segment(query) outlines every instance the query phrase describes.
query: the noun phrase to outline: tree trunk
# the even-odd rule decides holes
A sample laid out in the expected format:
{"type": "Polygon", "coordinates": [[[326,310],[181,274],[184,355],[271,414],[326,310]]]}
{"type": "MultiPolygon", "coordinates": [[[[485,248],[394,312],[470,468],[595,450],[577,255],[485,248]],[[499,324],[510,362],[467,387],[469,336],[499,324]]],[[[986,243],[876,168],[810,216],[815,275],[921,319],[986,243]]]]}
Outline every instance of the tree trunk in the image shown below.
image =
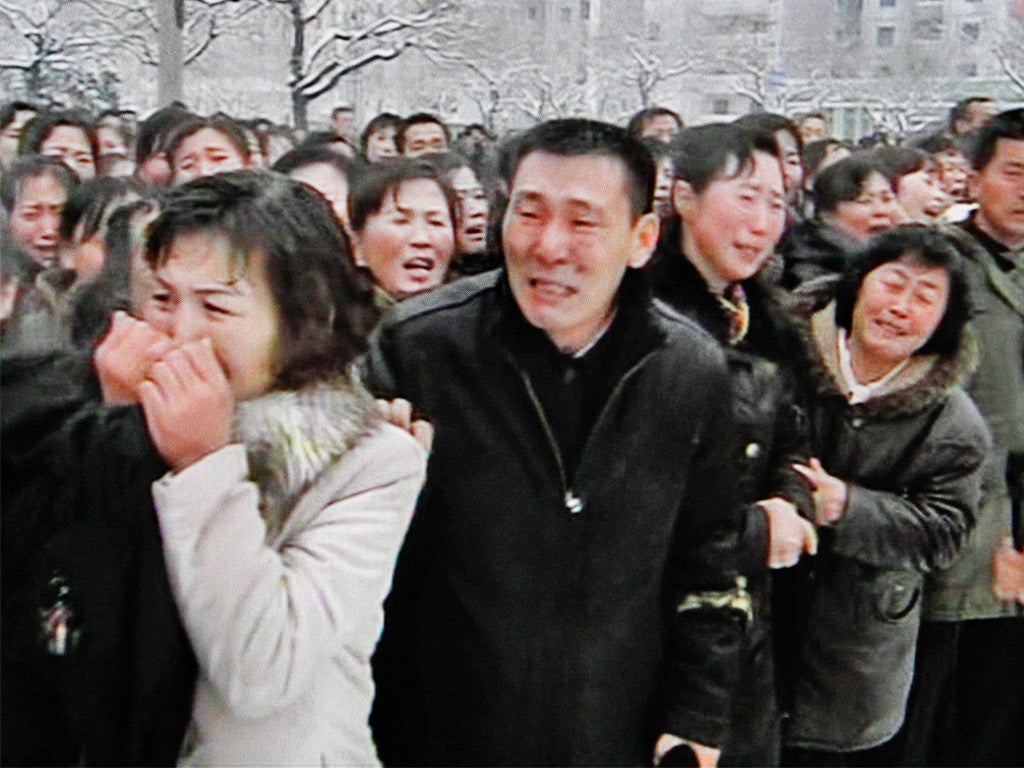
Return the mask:
{"type": "Polygon", "coordinates": [[[183,28],[184,18],[183,0],[153,0],[156,13],[158,29],[158,106],[163,107],[174,101],[182,101],[183,89],[183,28]]]}
{"type": "Polygon", "coordinates": [[[303,75],[304,39],[305,24],[303,16],[303,0],[290,0],[290,6],[292,29],[292,46],[290,58],[291,90],[292,114],[294,126],[297,130],[304,131],[308,129],[307,116],[308,99],[300,86],[303,75]]]}

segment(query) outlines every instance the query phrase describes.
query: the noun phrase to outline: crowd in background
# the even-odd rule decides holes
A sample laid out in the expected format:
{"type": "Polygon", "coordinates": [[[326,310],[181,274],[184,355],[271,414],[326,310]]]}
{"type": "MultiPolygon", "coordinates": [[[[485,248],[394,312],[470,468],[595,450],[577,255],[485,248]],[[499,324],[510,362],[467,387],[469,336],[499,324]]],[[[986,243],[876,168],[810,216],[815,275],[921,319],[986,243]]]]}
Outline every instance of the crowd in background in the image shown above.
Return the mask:
{"type": "MultiPolygon", "coordinates": [[[[461,747],[448,720],[512,706],[472,676],[416,687],[426,606],[450,606],[429,590],[431,581],[484,579],[470,570],[439,573],[431,558],[458,559],[424,531],[432,512],[480,481],[446,475],[447,467],[508,459],[485,440],[453,461],[446,401],[472,410],[487,393],[433,391],[415,348],[373,333],[464,297],[492,279],[517,292],[511,242],[548,212],[513,193],[525,155],[519,134],[498,140],[479,124],[457,132],[432,113],[376,115],[357,135],[348,106],[336,109],[330,129],[301,136],[269,121],[198,115],[177,103],[140,120],[117,110],[96,115],[10,101],[0,111],[0,306],[3,401],[3,764],[160,764],[184,757],[195,762],[317,763],[561,762],[630,760],[629,752],[501,751],[506,738],[532,743],[520,733],[481,733],[461,747]],[[434,723],[452,743],[408,723],[434,723]],[[348,661],[320,663],[343,645],[348,661]]],[[[1000,111],[990,98],[957,102],[942,129],[895,143],[878,134],[853,143],[832,138],[825,115],[749,114],[733,122],[689,127],[670,108],[645,108],[622,127],[652,170],[644,214],[652,214],[651,258],[629,264],[620,291],[649,291],[670,311],[691,318],[724,354],[732,392],[726,474],[733,482],[741,637],[723,731],[711,731],[719,765],[1020,765],[1024,756],[1024,110],[1000,111]]],[[[586,440],[615,389],[572,383],[629,366],[602,343],[643,344],[613,323],[590,344],[551,356],[520,332],[524,375],[568,475],[593,449],[586,440]],[[555,414],[564,397],[576,405],[571,417],[555,414]]],[[[587,244],[609,226],[579,204],[571,236],[587,244]]],[[[646,471],[616,465],[621,488],[642,497],[646,471]]],[[[555,744],[574,739],[535,715],[525,721],[555,744]]],[[[567,701],[550,680],[537,713],[567,701]]],[[[482,604],[476,621],[497,621],[482,604]]],[[[525,662],[516,674],[541,675],[525,662]]]]}

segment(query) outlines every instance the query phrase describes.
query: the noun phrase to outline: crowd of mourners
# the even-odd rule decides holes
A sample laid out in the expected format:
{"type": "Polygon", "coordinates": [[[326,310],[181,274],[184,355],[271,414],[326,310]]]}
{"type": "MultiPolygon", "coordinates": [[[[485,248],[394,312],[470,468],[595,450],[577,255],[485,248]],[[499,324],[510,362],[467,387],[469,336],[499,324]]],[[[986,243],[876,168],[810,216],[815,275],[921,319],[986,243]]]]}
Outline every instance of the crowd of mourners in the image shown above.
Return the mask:
{"type": "Polygon", "coordinates": [[[672,109],[645,108],[624,126],[578,118],[551,120],[498,140],[479,124],[458,133],[432,113],[376,115],[357,135],[351,107],[336,108],[329,130],[301,135],[269,121],[198,115],[177,102],[145,118],[117,110],[96,115],[16,101],[0,112],[0,368],[2,607],[0,760],[5,765],[635,765],[768,766],[1024,765],[1024,112],[975,97],[955,104],[946,126],[896,142],[877,134],[853,144],[831,137],[824,115],[749,114],[731,122],[687,127],[672,109]]]}

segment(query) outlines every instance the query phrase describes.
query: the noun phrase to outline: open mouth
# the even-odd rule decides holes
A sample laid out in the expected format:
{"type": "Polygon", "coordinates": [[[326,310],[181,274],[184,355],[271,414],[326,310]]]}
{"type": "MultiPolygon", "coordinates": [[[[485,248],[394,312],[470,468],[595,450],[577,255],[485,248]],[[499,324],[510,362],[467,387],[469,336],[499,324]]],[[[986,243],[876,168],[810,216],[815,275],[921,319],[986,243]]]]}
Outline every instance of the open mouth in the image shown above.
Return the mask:
{"type": "Polygon", "coordinates": [[[409,276],[415,280],[424,280],[430,277],[434,271],[437,265],[437,260],[427,257],[414,257],[403,262],[402,267],[409,276]]]}
{"type": "Polygon", "coordinates": [[[544,298],[557,299],[562,299],[567,298],[575,294],[577,290],[571,286],[556,281],[539,278],[531,278],[528,282],[530,287],[540,296],[544,298]]]}
{"type": "Polygon", "coordinates": [[[485,236],[485,229],[483,225],[471,225],[463,228],[463,233],[466,238],[473,240],[483,240],[485,236]]]}

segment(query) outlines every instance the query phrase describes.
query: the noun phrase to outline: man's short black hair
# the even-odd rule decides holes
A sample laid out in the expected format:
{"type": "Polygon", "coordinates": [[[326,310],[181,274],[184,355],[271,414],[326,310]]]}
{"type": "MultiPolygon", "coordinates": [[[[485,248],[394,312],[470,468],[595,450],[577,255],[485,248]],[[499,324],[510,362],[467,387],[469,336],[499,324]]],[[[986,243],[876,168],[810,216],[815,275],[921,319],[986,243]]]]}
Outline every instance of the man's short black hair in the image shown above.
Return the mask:
{"type": "Polygon", "coordinates": [[[80,183],[79,177],[57,158],[37,155],[31,155],[23,157],[17,157],[0,177],[0,203],[7,212],[12,211],[22,186],[26,180],[45,176],[50,176],[62,184],[70,197],[80,183]]]}
{"type": "Polygon", "coordinates": [[[154,268],[166,263],[173,241],[183,235],[201,231],[226,237],[242,270],[257,253],[263,255],[267,280],[280,317],[279,340],[274,389],[296,390],[340,375],[366,348],[367,337],[378,319],[371,282],[354,263],[348,239],[326,200],[305,185],[271,171],[233,171],[194,180],[170,192],[160,213],[151,226],[146,247],[146,261],[154,268]]]}
{"type": "Polygon", "coordinates": [[[351,182],[348,203],[349,222],[353,232],[362,232],[369,218],[379,212],[388,196],[394,194],[403,182],[424,179],[436,182],[446,200],[453,228],[458,220],[458,206],[456,197],[435,163],[426,158],[400,159],[393,163],[381,164],[374,164],[366,168],[351,182]]]}
{"type": "Polygon", "coordinates": [[[666,107],[656,106],[640,110],[632,116],[625,129],[633,136],[641,139],[643,130],[651,119],[661,116],[669,116],[676,122],[677,128],[681,130],[683,127],[683,121],[680,115],[676,112],[666,107]]]}
{"type": "Polygon", "coordinates": [[[748,172],[752,166],[754,152],[758,150],[777,157],[777,149],[773,134],[760,131],[747,130],[735,122],[730,124],[720,123],[708,124],[685,129],[676,137],[671,146],[675,180],[686,181],[697,195],[702,194],[709,184],[727,174],[735,176],[748,172]]]}
{"type": "Polygon", "coordinates": [[[947,236],[930,226],[921,224],[904,224],[896,227],[872,239],[865,248],[851,260],[836,289],[835,321],[837,325],[847,331],[851,331],[853,312],[862,284],[867,275],[882,265],[907,257],[928,266],[936,266],[945,269],[949,276],[949,289],[946,309],[941,320],[933,334],[917,352],[923,354],[954,355],[960,347],[965,326],[970,318],[969,285],[964,261],[947,236]]]}
{"type": "Polygon", "coordinates": [[[995,155],[997,142],[1001,139],[1018,140],[1024,140],[1024,109],[1012,109],[998,114],[983,128],[979,131],[974,140],[969,156],[974,170],[982,172],[995,155]]]}
{"type": "Polygon", "coordinates": [[[975,104],[993,103],[994,99],[984,96],[971,96],[958,101],[950,110],[949,116],[948,129],[955,134],[956,130],[956,122],[970,119],[971,108],[975,104]]]}
{"type": "Polygon", "coordinates": [[[518,167],[524,158],[534,152],[543,152],[563,156],[577,156],[592,155],[616,158],[622,162],[626,171],[631,210],[634,219],[652,211],[656,169],[654,160],[646,146],[622,127],[607,123],[579,118],[566,118],[544,122],[520,135],[511,146],[504,165],[507,183],[511,189],[518,167]]]}
{"type": "Polygon", "coordinates": [[[440,126],[444,134],[447,145],[450,145],[452,141],[450,130],[446,123],[438,116],[431,113],[423,112],[419,112],[408,116],[402,120],[400,125],[396,128],[395,139],[396,148],[399,154],[403,154],[405,145],[405,133],[408,128],[414,125],[420,124],[431,123],[440,126]]]}

